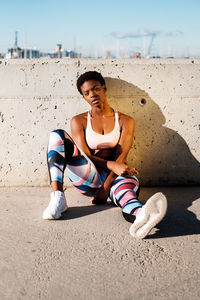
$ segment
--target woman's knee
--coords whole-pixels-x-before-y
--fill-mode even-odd
[[[115,198],[116,194],[121,193],[119,192],[123,189],[127,190],[128,189],[135,191],[134,192],[137,196],[138,197],[140,189],[139,182],[139,181],[136,176],[126,174],[128,175],[119,176],[115,179],[111,187],[110,192],[110,199],[115,202]]]
[[[140,184],[138,178],[134,175],[125,175],[123,176],[125,181],[126,179],[128,183],[129,182],[131,181],[134,187],[133,188],[134,192],[136,193],[137,197],[139,196],[140,188]]]
[[[66,132],[62,129],[57,129],[50,132],[50,138],[51,136],[56,137],[57,135],[57,138],[60,138],[64,140],[65,138],[65,136]]]
[[[56,144],[54,143],[59,143],[61,140],[64,144],[65,138],[65,136],[66,132],[64,130],[60,129],[56,129],[57,130],[53,130],[51,133],[50,131],[49,140],[49,146],[52,145]]]
[[[135,175],[131,175],[125,174],[126,175],[121,175],[116,178],[113,183],[113,185],[118,184],[116,183],[120,184],[128,182],[132,182],[137,186],[139,187],[140,184],[138,179]]]
[[[137,181],[137,182],[139,186],[139,181],[137,177],[134,175],[130,175],[126,174],[128,175],[123,175],[123,177],[128,179],[131,178],[136,181]]]

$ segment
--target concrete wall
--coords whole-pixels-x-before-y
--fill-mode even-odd
[[[49,181],[46,163],[46,148],[49,132],[54,129],[61,128],[70,131],[70,119],[74,115],[90,109],[76,90],[76,79],[82,73],[89,70],[96,70],[101,72],[106,79],[109,101],[113,107],[134,117],[136,123],[134,143],[129,156],[129,162],[140,170],[140,180],[143,185],[199,185],[200,179],[200,60],[167,60],[163,59],[157,60],[107,60],[65,59],[61,60],[0,60],[0,134],[1,138],[0,149],[0,186],[14,186],[23,185],[28,186],[47,185]]]

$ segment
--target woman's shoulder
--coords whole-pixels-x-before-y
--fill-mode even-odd
[[[87,122],[87,116],[88,112],[84,112],[84,113],[79,114],[72,117],[71,122],[71,126],[78,126],[78,125],[82,126],[86,127],[85,126]]]
[[[79,120],[87,118],[87,116],[88,112],[84,112],[84,113],[79,114],[72,117],[72,119],[77,120]]]
[[[123,124],[123,123],[128,124],[129,124],[133,123],[134,125],[134,121],[133,117],[130,116],[121,112],[118,112],[119,120],[119,122]]]
[[[134,132],[135,123],[133,118],[130,116],[120,112],[118,112],[119,119],[119,123],[121,130],[121,132],[132,133]]]

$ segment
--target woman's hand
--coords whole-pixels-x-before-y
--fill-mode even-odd
[[[92,201],[91,199],[92,204],[101,205],[105,204],[107,200],[107,199],[109,196],[109,189],[105,189],[105,187],[104,186],[100,186],[102,187],[98,189],[95,195],[92,199]]]
[[[124,163],[120,163],[113,161],[107,161],[107,166],[109,170],[113,172],[117,175],[121,176],[122,175],[128,174],[129,175],[138,175],[139,173],[136,168],[131,167]]]

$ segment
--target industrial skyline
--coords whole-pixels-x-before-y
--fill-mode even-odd
[[[67,0],[46,0],[40,1],[10,0],[1,4],[0,32],[0,53],[7,53],[8,49],[14,46],[14,32],[19,31],[18,44],[25,49],[34,49],[43,52],[52,52],[55,48],[56,44],[62,44],[63,49],[68,51],[72,50],[77,53],[81,53],[83,57],[98,57],[109,53],[113,56],[120,57],[129,57],[135,52],[140,52],[141,56],[182,57],[200,57],[200,45],[198,37],[200,26],[199,14],[200,8],[200,2],[196,0],[185,2],[178,0],[159,1],[155,0],[150,1],[146,0],[137,1],[133,0],[117,1],[107,1],[95,2],[90,0],[71,2]]]

